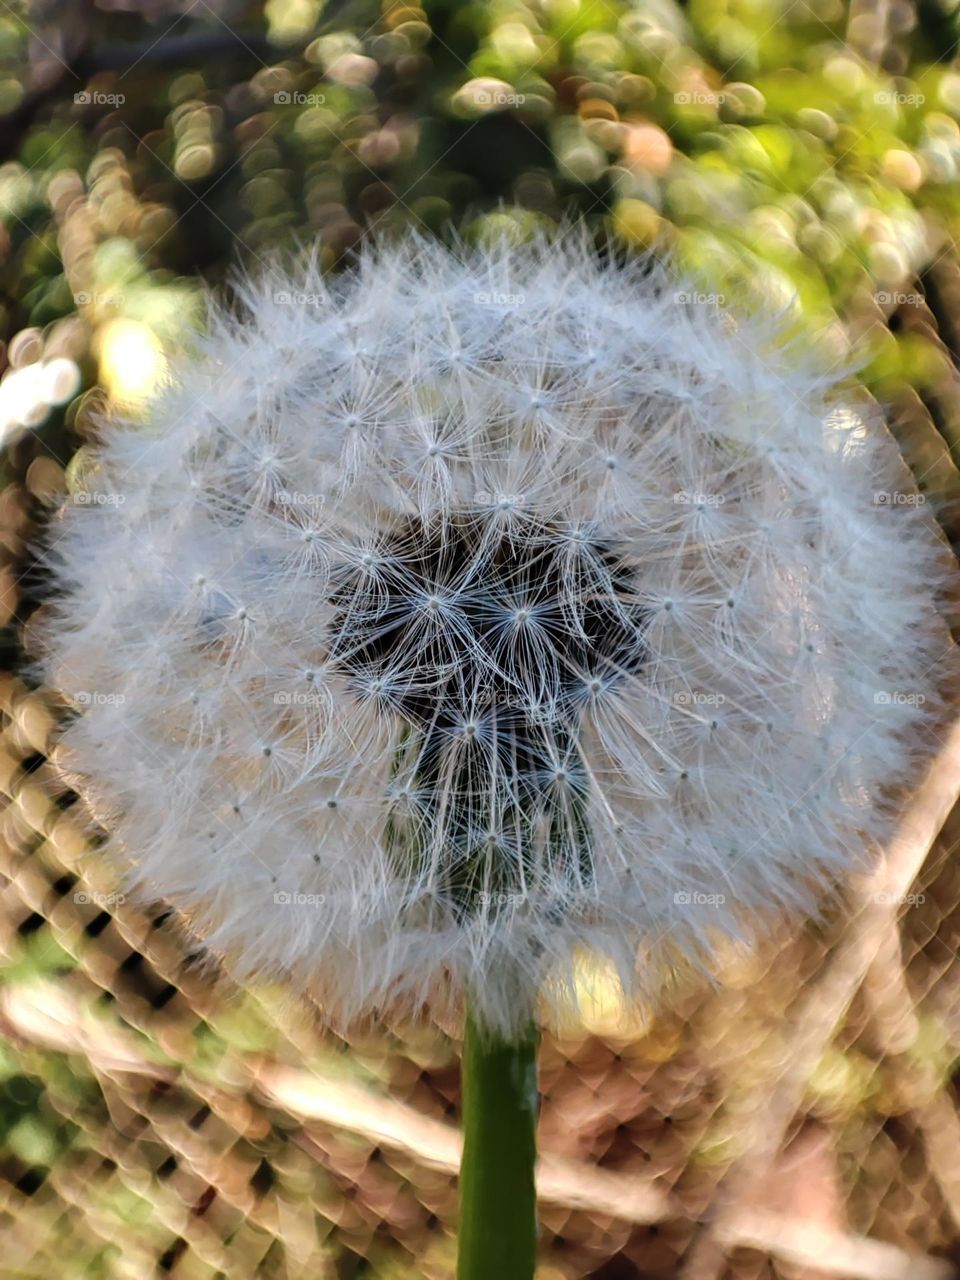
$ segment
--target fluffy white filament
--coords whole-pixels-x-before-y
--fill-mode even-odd
[[[884,430],[843,408],[824,373],[766,317],[738,322],[694,302],[660,269],[599,264],[582,240],[450,250],[413,237],[366,253],[356,270],[332,279],[312,269],[242,282],[243,316],[213,306],[210,327],[141,424],[106,423],[93,471],[52,528],[50,557],[59,589],[47,628],[46,674],[78,707],[59,744],[63,763],[141,891],[170,901],[242,975],[297,973],[340,1020],[392,1005],[455,1004],[466,986],[488,1020],[510,1027],[517,971],[532,989],[558,990],[582,945],[611,958],[629,987],[643,986],[657,952],[700,957],[753,916],[806,911],[885,834],[885,788],[909,778],[931,708],[945,642],[932,601],[941,550],[905,487],[901,464]]]

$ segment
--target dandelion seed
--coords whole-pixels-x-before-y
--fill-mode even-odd
[[[336,1018],[473,994],[477,1016],[507,1030],[523,1012],[517,990],[559,992],[584,945],[612,959],[629,989],[645,983],[636,948],[656,940],[698,957],[752,914],[809,910],[889,826],[884,788],[913,774],[946,649],[933,598],[944,569],[920,506],[873,501],[896,488],[899,461],[881,426],[837,409],[843,394],[768,317],[744,318],[734,334],[705,308],[681,308],[666,270],[599,263],[582,240],[449,250],[413,236],[364,254],[355,270],[332,282],[312,269],[286,291],[320,296],[322,323],[271,303],[278,280],[241,282],[244,318],[213,307],[209,332],[137,432],[108,422],[96,459],[106,491],[128,494],[126,503],[68,507],[48,552],[60,587],[47,630],[46,675],[71,697],[96,689],[63,731],[58,755],[144,891],[169,898],[242,974],[299,973]],[[296,919],[272,903],[275,883],[291,894],[323,895],[323,906]],[[523,299],[491,322],[475,297],[495,291]]]

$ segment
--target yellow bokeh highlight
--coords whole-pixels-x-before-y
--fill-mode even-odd
[[[166,360],[159,339],[148,326],[139,321],[127,319],[116,319],[106,322],[97,336],[97,353],[99,357],[101,379],[114,403],[125,408],[141,407],[152,395],[161,381],[166,370]]]

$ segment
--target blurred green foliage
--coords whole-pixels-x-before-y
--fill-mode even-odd
[[[184,9],[168,0],[126,0],[120,7],[90,0],[11,0],[0,9],[0,438],[12,456],[28,432],[64,470],[84,465],[73,453],[104,395],[136,409],[191,325],[202,319],[201,285],[222,285],[237,264],[254,271],[275,251],[316,244],[332,269],[364,238],[412,224],[440,236],[580,218],[634,252],[671,253],[732,311],[762,297],[791,309],[830,362],[860,361],[867,388],[888,404],[924,403],[943,439],[913,451],[923,488],[952,501],[960,424],[942,392],[956,375],[956,244],[960,228],[960,0],[688,0],[424,0],[265,0],[216,0]],[[83,1118],[103,1110],[94,1078],[75,1071],[76,1059],[52,1049],[0,1053],[0,1145],[8,1180],[36,1185],[68,1148],[86,1151]],[[198,1079],[214,1083],[237,1054],[273,1051],[275,1027],[250,998],[198,1029],[182,1056]],[[882,1106],[860,1057],[836,1049],[824,1060],[810,1088],[824,1114]],[[71,970],[79,961],[43,936],[8,949],[3,978],[15,990]],[[115,1201],[103,1212],[132,1231],[151,1217],[148,1202],[111,1184]],[[112,1275],[113,1246],[100,1241],[68,1274]],[[408,1266],[388,1251],[364,1275],[408,1276]],[[376,1076],[375,1059],[341,1061],[341,1069],[366,1080]],[[728,1149],[722,1126],[703,1146],[705,1161]]]
[[[839,360],[854,340],[871,386],[935,377],[941,353],[890,338],[882,321],[915,279],[956,237],[960,215],[960,75],[953,60],[958,9],[813,0],[694,0],[684,8],[672,0],[497,0],[493,3],[360,3],[326,7],[317,0],[222,1],[183,13],[161,0],[109,11],[48,1],[10,6],[0,17],[0,104],[11,158],[0,170],[0,320],[8,333],[79,316],[68,351],[90,383],[100,370],[113,393],[135,398],[150,384],[152,365],[199,313],[193,304],[200,279],[218,283],[238,260],[253,269],[274,249],[317,242],[331,265],[368,233],[413,223],[440,235],[453,226],[475,235],[490,218],[518,225],[570,216],[611,227],[633,249],[671,250],[735,307],[760,294],[798,309],[813,339]]]

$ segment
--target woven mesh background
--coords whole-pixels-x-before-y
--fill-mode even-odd
[[[57,717],[51,696],[9,673],[1,680],[0,877],[0,1124],[7,1135],[0,1163],[0,1275],[11,1278],[274,1277],[450,1277],[454,1271],[459,1047],[447,1028],[397,1025],[345,1041],[324,1031],[319,1013],[280,988],[241,990],[199,964],[171,913],[146,915],[122,896],[90,850],[46,759]],[[679,987],[656,1015],[625,1011],[597,975],[583,1014],[544,1043],[542,1057],[541,1280],[636,1277],[855,1277],[924,1280],[955,1275],[960,1254],[960,1122],[953,1071],[960,1054],[960,870],[955,855],[960,813],[950,811],[960,776],[960,738],[946,729],[928,783],[907,807],[904,828],[880,877],[854,887],[832,918],[721,964],[714,987]],[[63,485],[62,468],[28,435],[13,451],[0,507],[5,622],[29,612],[33,588],[24,552],[44,499]],[[934,473],[948,534],[957,476],[925,400],[906,387],[892,417],[905,456],[917,472]],[[943,257],[934,267],[945,340],[960,284],[957,264]],[[960,416],[957,379],[947,371],[931,393],[940,423]],[[939,330],[932,310],[911,306],[905,322]]]
[[[88,405],[63,432],[25,433],[0,461],[0,723],[0,1280],[202,1278],[445,1280],[454,1274],[459,1048],[451,1027],[394,1025],[344,1040],[325,1031],[320,1013],[280,988],[239,989],[198,961],[174,917],[127,903],[91,851],[46,759],[57,720],[56,702],[15,675],[16,637],[38,594],[25,549],[84,434]],[[955,850],[960,836],[960,737],[946,726],[928,785],[905,807],[904,827],[882,875],[852,889],[830,918],[728,959],[711,986],[679,986],[656,1014],[624,1011],[598,974],[582,1015],[544,1042],[541,1058],[541,1280],[814,1280],[944,1280],[960,1273],[960,869]],[[921,379],[888,378],[886,411],[906,461],[952,542],[960,542],[960,261],[954,247],[930,237],[920,277],[886,282],[890,330],[917,337],[944,356]],[[87,295],[92,243],[123,232],[153,247],[165,233],[163,190],[172,173],[142,139],[128,164],[124,128],[108,120],[91,187],[67,177],[50,206],[67,278]],[[431,188],[414,188],[402,147],[394,171],[376,149],[391,139],[371,135],[369,152],[340,142],[307,179],[290,180],[332,246],[351,244],[360,219],[409,196],[419,218],[436,215]],[[241,240],[257,246],[276,233],[272,180],[288,162],[258,114],[242,132],[243,165],[231,158],[227,174],[265,175],[258,198],[269,214],[261,228],[226,183],[221,198],[240,207]],[[883,67],[897,75],[909,68],[913,5],[857,0],[848,6],[847,41],[875,58],[877,24],[884,29]],[[396,36],[364,47],[387,68],[376,90],[391,112],[403,113],[424,77],[421,58],[399,57]],[[90,7],[45,0],[31,11],[37,35],[31,55],[79,42]],[[607,114],[600,63],[567,89],[588,96],[582,115]],[[183,239],[225,238],[214,190],[210,225],[184,221]],[[511,135],[495,121],[476,144],[503,163]],[[418,6],[386,5],[391,27],[428,21]],[[188,148],[190,130],[221,125],[182,115],[171,157]],[[374,127],[358,107],[343,133],[361,139]],[[517,169],[545,163],[540,147],[517,153]],[[828,28],[809,10],[818,40]],[[159,0],[143,10],[177,9]]]

